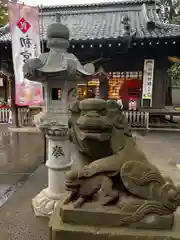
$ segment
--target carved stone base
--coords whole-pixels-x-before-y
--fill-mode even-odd
[[[43,189],[36,197],[32,199],[32,205],[34,212],[36,216],[46,217],[50,217],[52,214],[54,210],[54,209],[57,205],[60,200],[63,200],[64,196],[64,193],[57,195],[52,194],[54,193],[49,192],[48,188],[44,189]]]
[[[75,224],[88,226],[92,226],[94,225],[98,227],[98,226],[111,227],[122,227],[146,229],[171,229],[174,221],[174,215],[172,214],[160,216],[154,214],[150,214],[146,216],[141,220],[133,223],[126,224],[122,226],[121,225],[121,218],[126,216],[126,213],[124,213],[120,212],[120,209],[116,206],[102,206],[97,202],[86,202],[82,207],[78,208],[74,208],[72,204],[62,205],[64,204],[61,205],[60,212],[61,220],[65,223]]]
[[[96,226],[96,218],[94,218],[95,221],[93,225],[87,225],[68,223],[64,223],[61,218],[59,213],[61,206],[58,204],[53,213],[51,217],[49,225],[50,229],[50,240],[56,240],[79,239],[110,240],[120,240],[118,239],[127,240],[135,240],[133,239],[142,240],[148,239],[153,240],[163,240],[161,239],[171,240],[173,239],[180,240],[179,230],[180,228],[180,216],[176,214],[174,226],[172,230],[166,230],[168,229],[163,230],[157,229],[154,230],[150,229],[149,230],[145,229],[133,229],[116,226],[110,227],[112,226]],[[81,218],[81,213],[81,209],[79,209],[79,218]],[[89,213],[86,213],[86,220],[89,216]],[[102,216],[99,220],[103,220]]]

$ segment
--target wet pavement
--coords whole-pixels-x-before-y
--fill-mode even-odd
[[[8,156],[13,154],[6,155],[6,161],[2,164],[1,173],[8,173],[7,179],[11,182],[16,182],[14,175],[20,176],[24,174],[31,175],[28,179],[22,186],[17,188],[16,192],[9,199],[0,209],[0,223],[1,235],[0,239],[15,240],[15,239],[22,240],[34,240],[41,239],[46,240],[50,239],[48,235],[48,220],[43,218],[37,218],[35,217],[31,207],[31,199],[47,186],[47,170],[43,163],[32,175],[31,173],[33,167],[37,166],[39,162],[38,156],[40,152],[43,153],[41,145],[43,145],[40,134],[32,134],[20,133],[19,136],[4,138],[3,139],[8,142],[11,138],[11,145],[13,141],[17,143],[19,141],[20,150],[19,152],[19,156],[23,156],[23,154],[28,152],[26,150],[30,150],[25,158],[15,158],[14,162],[9,156],[9,163],[7,163]],[[180,163],[180,152],[179,148],[180,144],[180,133],[150,132],[146,135],[141,134],[137,136],[137,141],[141,149],[147,154],[150,161],[158,166],[161,170],[171,177],[172,177],[176,184],[180,182],[180,170],[178,166]],[[1,176],[4,180],[4,184],[8,182]],[[36,149],[37,146],[36,154],[32,149]],[[32,157],[32,155],[36,155],[36,157]],[[2,146],[2,141],[0,141]]]
[[[44,157],[44,144],[42,136],[40,133],[22,132],[19,133],[15,132],[8,132],[8,127],[4,124],[0,124],[0,208],[7,199],[15,191],[17,184],[20,184],[28,178],[42,162]],[[176,184],[180,184],[180,133],[176,132],[161,132],[154,132],[142,133],[138,132],[137,140],[140,147],[147,155],[150,161],[156,165],[164,174],[169,176],[173,179]]]
[[[137,141],[138,141],[140,147],[146,154],[147,155],[149,160],[154,164],[166,175],[171,177],[173,181],[177,184],[180,184],[180,133],[178,132],[157,132],[153,131],[155,132],[149,132],[146,134],[140,134],[140,136]]]
[[[0,206],[2,206],[9,196],[15,191],[17,184],[19,184],[26,180],[35,170],[39,166],[43,159],[43,142],[42,137],[40,133],[22,133],[8,132],[7,125],[0,125]]]
[[[13,193],[16,188],[17,184],[18,184],[26,180],[35,170],[42,162],[44,157],[44,144],[42,136],[40,133],[23,132],[19,133],[15,132],[8,132],[8,127],[4,124],[0,124],[0,207],[4,203],[9,196]],[[140,147],[147,155],[150,161],[156,165],[164,174],[169,176],[173,179],[176,184],[180,184],[180,133],[176,132],[149,132],[144,134],[138,132],[137,140]]]

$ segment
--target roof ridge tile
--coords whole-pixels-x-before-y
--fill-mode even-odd
[[[42,6],[42,9],[44,10],[57,9],[72,8],[76,8],[93,7],[102,7],[106,6],[123,5],[131,5],[147,3],[152,3],[152,4],[157,2],[159,0],[123,0],[121,1],[117,0],[119,1],[111,1],[95,3],[86,4],[88,3],[82,4],[77,4],[61,5],[47,5]]]
[[[40,27],[42,36],[45,41],[47,28],[51,23],[55,21],[55,15],[60,12],[61,16],[61,20],[63,24],[67,26],[70,30],[70,39],[74,42],[83,42],[83,43],[92,41],[94,44],[98,39],[98,41],[111,40],[121,41],[123,38],[123,25],[121,22],[122,16],[127,14],[128,16],[131,30],[137,34],[134,36],[134,40],[139,39],[143,40],[144,39],[153,38],[157,39],[161,38],[169,38],[174,39],[180,36],[180,26],[171,24],[166,24],[160,21],[157,15],[156,10],[153,6],[146,5],[146,9],[142,10],[141,6],[144,4],[141,4],[140,7],[129,7],[131,9],[128,11],[123,11],[122,7],[120,11],[117,10],[121,8],[114,7],[115,11],[109,11],[102,14],[92,10],[90,13],[85,12],[81,14],[64,14],[58,10],[54,9],[47,14],[48,12],[43,16],[41,23],[42,23],[44,28]],[[0,38],[0,41],[11,41],[11,37],[9,33],[3,37]],[[138,1],[145,1],[143,0],[135,0]],[[126,6],[125,9],[129,8]],[[145,16],[147,16],[146,21]]]

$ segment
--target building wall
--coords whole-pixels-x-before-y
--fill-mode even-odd
[[[163,42],[157,45],[157,40],[155,40],[149,44],[151,40],[147,40],[146,46],[145,44],[144,47],[140,47],[140,44],[135,47],[130,49],[123,53],[122,49],[116,48],[112,48],[94,49],[94,51],[84,51],[80,53],[74,52],[79,58],[80,56],[81,61],[93,60],[97,59],[101,56],[103,51],[103,57],[106,59],[96,63],[96,69],[102,66],[106,72],[127,71],[143,71],[144,65],[144,59],[154,59],[155,61],[154,78],[153,91],[152,108],[163,108],[165,105],[166,95],[168,83],[167,76],[168,64],[168,56],[180,56],[180,44],[164,44]]]
[[[165,104],[165,99],[167,88],[168,72],[167,74],[168,66],[168,62],[167,57],[164,56],[163,58],[159,58],[155,59],[155,66],[154,77],[153,88],[152,105],[153,108],[164,108]]]
[[[153,95],[153,99],[152,103],[154,108],[163,108],[165,104],[165,94],[167,90],[167,78],[168,60],[168,56],[179,56],[176,54],[180,53],[180,45],[163,45],[163,43],[158,45],[157,46],[155,41],[151,46],[147,44],[142,48],[140,45],[130,49],[126,52],[119,48],[108,48],[110,47],[104,48],[89,48],[89,43],[87,49],[85,45],[86,50],[82,50],[82,48],[78,47],[74,49],[71,48],[69,51],[74,53],[78,57],[82,63],[90,62],[100,58],[100,56],[103,56],[104,60],[98,61],[96,64],[96,71],[101,65],[106,72],[119,71],[143,71],[144,65],[144,59],[155,59],[155,70],[154,74]],[[10,46],[8,52],[11,53]],[[4,53],[4,57],[8,54]],[[151,40],[147,40],[148,43]]]
[[[114,58],[113,62],[109,63],[110,64],[105,63],[103,67],[109,71],[143,71],[144,65],[144,60],[147,59],[154,59],[155,63],[154,68],[154,77],[153,86],[152,107],[155,108],[163,108],[165,105],[165,95],[167,88],[167,78],[168,60],[167,56],[160,55],[156,55],[156,53],[152,51],[151,53],[145,52],[141,52],[132,54],[120,55]]]

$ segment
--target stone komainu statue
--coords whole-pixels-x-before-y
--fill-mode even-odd
[[[171,228],[173,224],[174,213],[180,204],[180,191],[179,187],[174,185],[171,179],[165,178],[157,168],[147,158],[143,151],[139,149],[127,125],[124,121],[124,117],[116,104],[99,99],[86,99],[80,102],[78,101],[71,106],[72,115],[69,121],[69,126],[70,138],[76,145],[78,149],[85,156],[89,157],[90,161],[84,168],[78,171],[72,171],[68,172],[65,184],[69,194],[64,203],[66,204],[72,201],[75,208],[80,207],[97,193],[101,191],[101,197],[97,200],[103,205],[115,205],[119,207],[120,225],[130,226],[134,223],[138,223],[144,221],[145,225],[159,224],[159,228],[163,228],[163,219],[167,220],[166,228]]]

